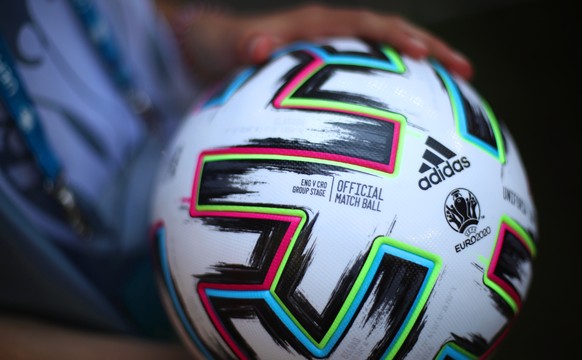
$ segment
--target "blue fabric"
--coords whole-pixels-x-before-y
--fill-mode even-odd
[[[122,95],[84,34],[68,0],[42,1],[4,1],[0,7],[0,32],[14,55],[16,64],[39,115],[49,143],[60,160],[81,205],[85,209],[95,233],[90,240],[80,239],[69,227],[65,215],[43,189],[41,173],[5,108],[0,103],[0,311],[40,317],[90,329],[168,339],[175,337],[160,301],[153,274],[148,236],[150,196],[165,138],[153,136]],[[120,55],[129,62],[137,84],[148,93],[159,107],[165,135],[170,134],[194,100],[195,90],[178,60],[175,46],[151,3],[140,0],[102,0],[94,3],[112,25],[122,50]]]

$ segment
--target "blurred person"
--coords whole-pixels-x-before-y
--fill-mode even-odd
[[[362,9],[309,4],[258,13],[241,14],[208,3],[181,1],[148,1],[33,0],[4,2],[0,7],[0,359],[44,358],[73,359],[114,358],[166,359],[190,357],[174,333],[159,300],[155,282],[148,239],[150,193],[158,160],[167,141],[204,88],[227,77],[242,66],[266,62],[272,52],[293,41],[328,36],[353,36],[389,44],[413,58],[434,57],[457,75],[470,79],[472,72],[471,63],[440,39],[399,16]]]

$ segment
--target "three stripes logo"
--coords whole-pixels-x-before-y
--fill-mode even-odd
[[[433,186],[438,184],[471,166],[469,160],[465,157],[458,157],[456,153],[451,150],[433,138],[429,136],[425,143],[427,147],[423,155],[423,162],[419,169],[419,173],[425,175],[419,179],[418,184],[419,188],[423,190],[428,190]]]

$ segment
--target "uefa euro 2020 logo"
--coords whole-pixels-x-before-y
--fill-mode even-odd
[[[480,217],[480,207],[476,197],[472,192],[464,188],[457,188],[450,192],[446,199],[444,209],[446,219],[452,229],[467,236],[475,231]]]

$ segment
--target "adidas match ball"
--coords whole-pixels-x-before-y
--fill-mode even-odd
[[[298,42],[276,53],[265,65],[245,69],[210,96],[188,116],[169,145],[155,184],[152,217],[160,287],[165,305],[180,336],[195,355],[211,359],[470,359],[490,357],[519,313],[531,282],[537,235],[536,214],[523,163],[508,130],[470,84],[448,72],[436,61],[411,59],[386,46],[348,38],[330,38],[315,42]]]

